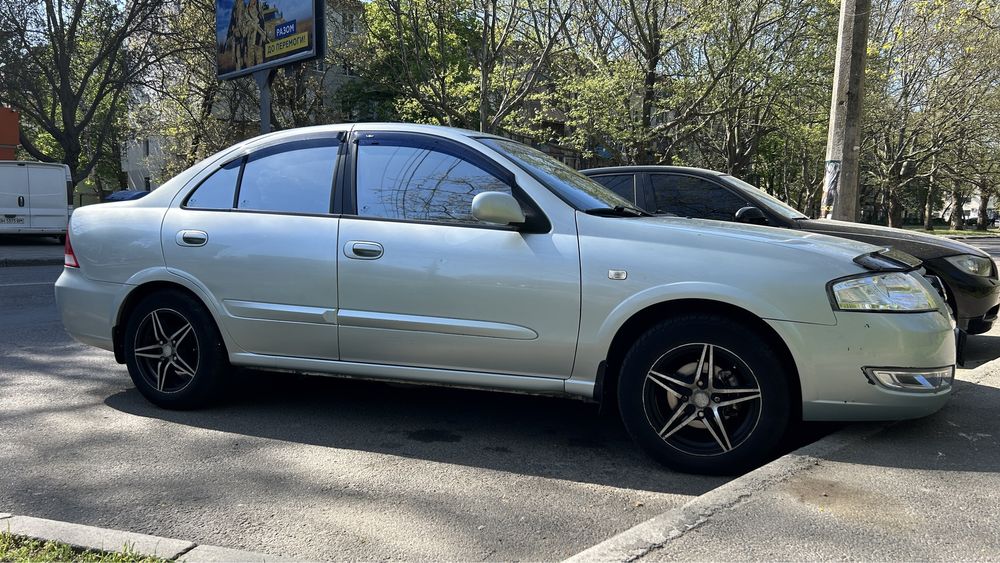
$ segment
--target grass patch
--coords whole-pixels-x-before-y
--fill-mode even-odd
[[[913,227],[911,226],[904,229],[921,233],[944,236],[956,236],[979,237],[995,237],[1000,236],[1000,230],[996,230],[978,231],[974,229],[964,230],[955,230],[940,228],[933,230],[926,230],[921,227]]]
[[[108,552],[77,549],[63,543],[47,541],[41,541],[11,534],[7,532],[0,532],[0,562],[27,563],[67,562],[80,563],[165,563],[169,560],[135,554],[126,544],[120,552]]]

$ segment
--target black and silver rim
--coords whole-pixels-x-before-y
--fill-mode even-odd
[[[136,332],[134,346],[134,357],[142,377],[151,387],[162,393],[175,393],[183,390],[192,382],[197,372],[199,359],[199,345],[197,337],[190,322],[180,313],[171,309],[161,308],[150,312],[140,323]]]
[[[666,444],[686,454],[700,456],[721,455],[738,447],[752,435],[761,416],[762,400],[759,382],[751,369],[740,357],[725,348],[705,343],[691,343],[672,349],[658,358],[647,372],[642,389],[644,408],[648,422]]]

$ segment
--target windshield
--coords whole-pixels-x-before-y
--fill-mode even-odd
[[[623,198],[561,162],[537,150],[518,142],[494,138],[477,138],[478,141],[501,153],[519,166],[538,181],[575,208],[582,211],[620,207],[635,208],[634,203]]]
[[[735,177],[726,175],[724,178],[741,188],[752,193],[760,202],[773,212],[785,218],[796,220],[797,219],[807,219],[810,218],[775,197],[756,187]]]

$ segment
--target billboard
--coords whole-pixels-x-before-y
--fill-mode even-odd
[[[280,66],[292,62],[313,58],[322,54],[322,41],[326,39],[322,30],[323,0],[216,0],[216,29],[217,75],[221,80],[248,74],[258,70]]]

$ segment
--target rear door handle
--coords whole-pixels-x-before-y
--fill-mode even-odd
[[[176,239],[176,243],[181,246],[188,246],[193,247],[204,246],[208,240],[208,236],[206,232],[198,230],[182,230],[177,233]]]
[[[380,258],[383,254],[384,250],[381,244],[375,242],[363,241],[349,241],[345,244],[344,251],[345,255],[349,258],[355,259],[372,260]]]
[[[19,196],[17,200],[19,208],[20,207],[24,207],[25,203],[25,201],[24,196]]]

